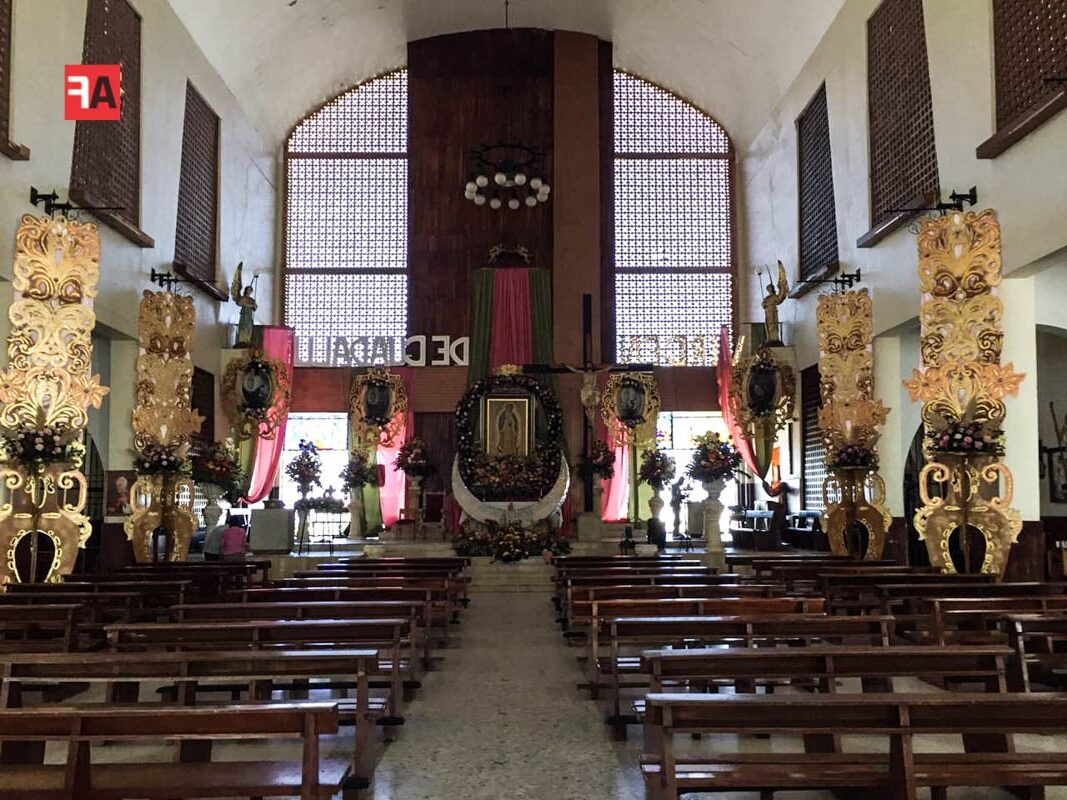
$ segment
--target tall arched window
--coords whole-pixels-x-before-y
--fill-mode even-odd
[[[296,125],[288,141],[286,154],[287,176],[284,312],[286,324],[296,329],[299,361],[329,363],[328,337],[404,337],[407,333],[407,212],[408,190],[407,147],[407,71],[401,69],[366,82],[332,99]]]
[[[698,365],[715,363],[715,347],[722,324],[732,328],[734,299],[734,257],[732,227],[732,146],[724,129],[700,110],[663,89],[628,73],[616,71],[614,80],[615,324],[618,361]]]

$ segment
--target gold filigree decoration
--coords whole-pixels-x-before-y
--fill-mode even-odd
[[[163,447],[180,452],[187,451],[193,434],[199,431],[204,419],[191,405],[193,365],[189,355],[195,326],[195,309],[191,298],[167,292],[146,291],[142,295],[138,319],[139,352],[136,365],[135,405],[132,416],[135,449],[139,452],[155,447]],[[124,523],[125,533],[132,543],[137,561],[152,561],[152,537],[161,525],[170,539],[166,558],[173,561],[185,559],[196,522],[192,509],[193,494],[191,482],[180,476],[140,475],[130,489],[132,513]]]
[[[658,383],[652,373],[616,372],[608,375],[601,400],[601,417],[607,429],[609,438],[615,447],[627,444],[640,448],[651,446],[656,440],[656,424],[661,408],[661,401]],[[633,387],[642,405],[640,409],[621,409],[619,401],[620,390],[627,386]]]
[[[737,425],[751,444],[761,476],[767,472],[778,433],[793,416],[795,406],[796,386],[794,371],[790,365],[776,358],[773,349],[764,347],[749,356],[742,356],[739,349],[735,355],[728,399]]]
[[[233,425],[238,440],[253,438],[272,439],[276,436],[289,411],[292,395],[291,382],[287,367],[281,360],[265,356],[262,350],[254,348],[245,355],[230,362],[226,367],[221,384],[221,396],[223,409]]]
[[[828,475],[821,489],[826,510],[825,527],[832,553],[860,555],[868,559],[881,558],[891,517],[885,506],[885,486],[877,471],[877,443],[888,413],[883,403],[873,398],[873,306],[868,290],[862,289],[820,296],[817,308],[817,326],[820,349],[819,369],[822,404],[818,417],[827,454]],[[833,456],[850,446],[870,453],[870,466],[837,466]],[[868,531],[865,553],[852,553],[850,531],[858,523]]]
[[[905,384],[913,401],[923,401],[922,417],[927,430],[934,433],[958,422],[982,424],[989,439],[1001,446],[1006,396],[1015,396],[1024,375],[1015,372],[1012,364],[1001,365],[1003,304],[992,292],[1001,282],[1000,230],[994,211],[956,213],[924,222],[918,241],[918,270],[923,299],[920,315],[922,370],[916,370]],[[928,460],[919,477],[922,505],[913,519],[920,538],[925,540],[931,563],[946,573],[957,571],[949,550],[951,536],[959,531],[966,569],[970,567],[970,539],[961,533],[976,529],[985,540],[985,553],[979,571],[1003,576],[1010,549],[1022,528],[1020,513],[1009,506],[1014,492],[1011,473],[995,453],[949,453],[932,450],[928,441],[925,451]],[[929,492],[930,484],[940,487],[940,492]]]
[[[388,447],[393,445],[404,426],[404,415],[408,407],[408,399],[405,385],[400,376],[390,372],[388,368],[372,367],[362,374],[356,376],[352,383],[349,398],[349,413],[351,432],[354,444],[358,444],[365,448]]]
[[[12,430],[58,425],[79,432],[87,425],[87,407],[99,408],[109,390],[99,384],[99,375],[91,375],[91,333],[96,321],[90,302],[97,294],[100,248],[96,224],[24,215],[17,230],[12,285],[14,296],[9,312],[8,367],[0,372],[0,426]],[[36,575],[19,575],[15,562],[18,543],[35,531],[51,540],[54,551],[43,580],[54,583],[73,571],[78,551],[91,535],[91,526],[83,512],[86,501],[86,482],[78,456],[72,462],[37,466],[9,463],[0,467],[0,479],[8,491],[8,501],[0,507],[0,585],[36,579]],[[31,571],[36,565],[39,541],[31,539]]]

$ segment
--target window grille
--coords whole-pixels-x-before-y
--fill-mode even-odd
[[[220,119],[192,85],[187,82],[185,104],[174,260],[177,267],[189,277],[212,285],[216,284]]]
[[[995,89],[997,130],[1008,128],[1019,118],[1039,107],[1063,91],[1064,85],[1046,79],[1067,76],[1067,0],[993,0]]]
[[[720,325],[733,326],[734,281],[732,219],[732,149],[725,130],[703,112],[669,92],[633,75],[616,71],[614,86],[614,229],[616,357],[621,361],[678,364],[699,365],[715,364]]]
[[[826,89],[824,83],[797,120],[798,162],[799,241],[799,271],[801,279],[814,278],[838,267],[839,259]]]
[[[88,0],[82,60],[87,64],[121,64],[121,118],[117,121],[80,121],[76,123],[70,186],[71,196],[78,204],[115,208],[119,210],[95,212],[98,217],[130,237],[131,229],[144,239],[140,244],[151,247],[151,242],[137,228],[140,222],[140,82],[141,18],[127,0]]]
[[[867,22],[870,182],[872,227],[877,227],[893,215],[893,210],[913,207],[939,193],[939,179],[935,145],[928,63],[922,0],[884,0]]]
[[[817,364],[801,371],[801,417],[803,457],[802,467],[804,508],[808,510],[820,510],[824,508],[822,493],[823,482],[827,475],[826,464],[826,449],[818,419],[818,413],[822,406],[819,370]]]
[[[402,69],[359,85],[326,103],[296,126],[287,144],[285,322],[296,329],[298,361],[329,363],[328,354],[337,337],[404,337],[407,332],[407,217],[408,183],[407,154],[407,71]]]

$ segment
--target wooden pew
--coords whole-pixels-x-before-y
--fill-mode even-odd
[[[932,787],[934,800],[945,800],[948,787],[1067,785],[1067,756],[1062,752],[1012,752],[1011,737],[1014,733],[1067,734],[1067,694],[1045,695],[948,693],[940,694],[772,695],[654,694],[646,697],[644,775],[649,797],[672,799],[689,792],[818,790],[841,789],[857,797],[880,796],[903,800],[916,800],[919,787]],[[873,735],[889,740],[888,752],[752,753],[729,747],[730,738],[717,737],[715,750],[679,759],[671,741],[676,734],[760,734],[825,737],[851,733]],[[915,753],[913,736],[945,733],[950,743],[960,731],[968,731],[976,745],[963,754],[932,743]],[[1007,741],[1007,752],[997,748]]]
[[[412,649],[412,634],[408,619],[387,619],[327,620],[253,620],[211,623],[166,623],[109,625],[105,629],[110,650],[117,652],[175,650],[197,650],[201,651],[280,648],[291,649],[303,647],[313,649],[374,647],[385,652],[378,670],[389,675],[390,693],[389,715],[398,717],[403,678],[417,682],[419,661]],[[409,655],[403,657],[405,648]]]
[[[350,649],[346,650],[273,650],[247,651],[51,654],[31,658],[24,656],[0,656],[0,709],[21,708],[26,694],[59,685],[76,687],[85,684],[103,684],[108,702],[135,702],[144,695],[137,690],[141,684],[165,683],[173,701],[182,706],[198,705],[198,691],[219,687],[228,692],[236,681],[248,691],[248,701],[270,701],[274,691],[285,688],[303,691],[302,683],[311,680],[339,689],[352,689],[355,696],[338,701],[341,723],[356,727],[352,772],[365,786],[373,771],[371,745],[373,724],[392,726],[404,723],[402,718],[387,717],[387,698],[371,697],[369,676],[377,671],[378,649]],[[8,747],[6,764],[13,752],[23,760],[43,759],[43,748],[25,745],[17,749]]]
[[[870,610],[869,599],[877,597],[876,587],[880,584],[934,585],[985,584],[994,583],[995,575],[968,575],[933,573],[911,573],[899,572],[891,574],[844,572],[823,572],[818,578],[818,590],[827,600],[831,607],[831,613],[850,613]]]
[[[569,578],[586,577],[598,574],[609,575],[653,574],[662,570],[681,572],[693,572],[701,574],[712,574],[716,572],[699,560],[679,558],[664,560],[643,556],[640,561],[618,563],[609,559],[574,563],[560,563],[556,559],[556,569],[553,575],[554,596],[558,601],[562,596],[563,588]]]
[[[389,600],[383,601],[318,602],[292,604],[288,603],[244,603],[198,604],[175,606],[170,609],[172,622],[209,622],[264,619],[290,619],[297,620],[326,619],[409,618],[416,644],[421,649],[423,669],[432,669],[432,642],[429,634],[430,610],[428,604],[421,600]]]
[[[904,625],[921,624],[925,617],[919,604],[923,601],[939,598],[995,598],[1020,597],[1064,596],[1067,591],[1067,583],[1018,582],[1014,583],[954,583],[950,585],[938,584],[920,585],[904,583],[875,584],[876,601],[868,609],[874,613],[893,614],[898,619],[898,630]]]
[[[268,558],[248,558],[240,562],[206,561],[160,562],[142,562],[124,567],[119,571],[132,570],[153,570],[160,573],[186,569],[201,569],[227,571],[240,575],[248,575],[251,579],[251,583],[262,585],[270,584],[270,573],[273,562]]]
[[[1001,623],[1004,616],[1015,614],[1038,614],[1067,613],[1067,595],[1048,595],[1050,596],[1022,597],[927,598],[910,605],[914,613],[927,613],[927,619],[920,627],[905,633],[905,638],[916,643],[937,645],[1006,643],[1007,636]]]
[[[161,578],[169,580],[191,580],[200,597],[207,599],[223,597],[230,590],[256,585],[257,567],[246,562],[160,562],[170,564],[164,567],[139,564],[122,567],[115,572],[106,574],[106,579],[127,580],[153,580]]]
[[[1050,615],[1010,615],[1006,617],[1005,624],[1011,645],[1016,655],[1013,661],[1011,678],[1012,688],[1026,692],[1034,691],[1033,684],[1038,683],[1060,691],[1067,690],[1067,613]]]
[[[101,623],[141,621],[158,618],[159,612],[155,609],[145,612],[142,602],[142,595],[134,592],[65,592],[58,594],[51,592],[29,592],[7,591],[0,594],[0,606],[29,606],[46,605],[59,603],[80,605],[88,609],[91,618]]]
[[[803,589],[817,592],[820,578],[829,572],[846,575],[882,575],[899,577],[902,583],[905,578],[914,575],[932,575],[930,568],[910,568],[891,563],[884,564],[880,563],[858,562],[848,565],[813,564],[795,565],[781,565],[773,566],[756,574],[758,578],[778,580],[791,590]]]
[[[0,742],[66,742],[65,764],[6,764],[0,771],[0,797],[31,797],[42,800],[71,800],[104,796],[175,800],[180,798],[298,796],[304,800],[331,797],[339,790],[350,769],[346,761],[320,759],[320,735],[337,733],[339,722],[336,704],[311,703],[205,708],[168,708],[166,713],[147,708],[80,709],[59,707],[41,709],[0,711]],[[138,758],[120,763],[92,763],[93,745],[104,742],[160,742],[173,739],[192,740],[205,745],[196,749],[199,762],[151,762]],[[272,760],[219,762],[210,760],[210,743],[214,740],[263,740],[301,740],[302,753],[299,761]]]
[[[40,653],[60,651],[71,652],[80,649],[82,624],[90,620],[85,606],[74,604],[49,604],[24,607],[17,605],[0,605],[0,652],[31,652]]]
[[[659,617],[625,617],[611,620],[609,632],[605,636],[609,643],[609,655],[591,667],[589,689],[594,700],[598,695],[600,685],[608,685],[611,712],[606,722],[613,726],[617,740],[626,740],[626,725],[637,721],[622,714],[622,690],[650,685],[643,656],[647,648],[699,648],[717,646],[772,649],[780,645],[844,644],[883,648],[891,644],[893,621],[891,617],[863,617],[841,618],[820,614],[772,614],[748,616]],[[758,675],[738,686],[739,690],[754,691]],[[628,655],[625,651],[634,649],[641,651],[638,655]]]
[[[70,592],[131,592],[141,595],[143,607],[147,609],[167,608],[175,604],[190,602],[198,599],[193,583],[188,580],[162,580],[154,579],[140,580],[118,579],[122,576],[108,577],[79,575],[70,577],[62,583],[36,583],[8,584],[6,592],[54,593],[59,594]]]
[[[417,588],[443,591],[448,619],[458,619],[459,608],[466,595],[467,583],[443,576],[438,577],[402,575],[358,576],[325,573],[320,576],[288,578],[274,584],[273,588],[359,588],[398,587]]]

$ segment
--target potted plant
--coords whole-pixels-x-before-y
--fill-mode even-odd
[[[362,451],[351,451],[349,460],[340,473],[340,478],[343,492],[350,497],[351,519],[351,533],[357,536],[362,536],[364,532],[364,518],[363,487],[368,486],[379,486],[378,469]]]
[[[218,502],[222,497],[232,504],[239,501],[243,488],[244,475],[240,467],[237,450],[232,439],[228,438],[221,442],[213,443],[203,450],[193,454],[191,459],[192,469],[192,478],[208,500],[203,512],[206,530],[210,531],[217,525],[222,512]]]
[[[657,518],[665,503],[659,496],[659,492],[663,490],[675,476],[675,463],[666,453],[657,449],[648,449],[643,454],[638,476],[639,480],[647,484],[655,490],[653,495],[649,500],[650,520]]]
[[[295,505],[298,517],[298,542],[302,545],[306,536],[308,515],[307,496],[313,486],[321,486],[321,462],[317,448],[314,443],[306,440],[300,440],[298,447],[299,453],[286,465],[286,474],[295,484],[302,498]]]

